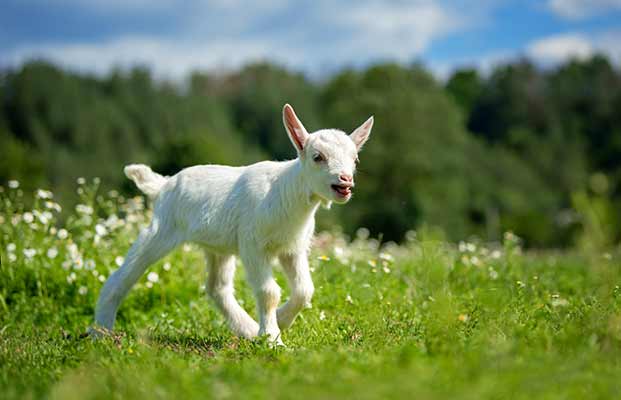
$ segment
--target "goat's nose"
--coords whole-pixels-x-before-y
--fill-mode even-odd
[[[347,182],[349,183],[353,183],[353,176],[345,174],[341,174],[339,177],[341,181]]]

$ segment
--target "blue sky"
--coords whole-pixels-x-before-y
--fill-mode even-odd
[[[621,60],[621,0],[478,0],[413,0],[407,1],[337,0],[293,1],[274,0],[254,1],[230,0],[2,0],[0,7],[0,66],[17,66],[33,58],[45,58],[72,69],[104,74],[114,67],[149,66],[157,76],[170,79],[181,79],[194,69],[229,70],[257,60],[271,60],[314,77],[325,76],[344,67],[357,67],[388,60],[403,63],[422,62],[441,78],[457,67],[473,66],[486,70],[498,63],[526,55],[543,66],[553,65],[572,57],[583,58],[598,52],[607,54],[618,64]]]

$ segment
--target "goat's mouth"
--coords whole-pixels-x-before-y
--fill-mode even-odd
[[[339,199],[346,199],[350,197],[352,193],[352,185],[344,184],[333,184],[332,183],[331,188]]]

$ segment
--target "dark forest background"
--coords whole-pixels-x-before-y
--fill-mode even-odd
[[[331,127],[350,131],[372,114],[376,120],[372,138],[362,153],[355,198],[349,205],[322,214],[321,226],[352,233],[362,226],[386,240],[401,240],[407,231],[425,226],[440,230],[448,239],[459,240],[475,235],[485,240],[496,240],[508,229],[522,237],[529,246],[567,246],[583,240],[585,234],[602,242],[617,242],[620,236],[619,211],[621,164],[621,72],[604,57],[597,56],[587,60],[575,60],[551,69],[540,69],[526,59],[499,66],[485,76],[472,69],[457,70],[445,83],[437,80],[421,65],[378,64],[362,70],[345,70],[322,82],[311,81],[301,74],[267,63],[250,65],[229,75],[195,72],[181,85],[155,79],[147,68],[116,71],[104,77],[69,72],[46,62],[31,62],[18,69],[0,71],[0,182],[18,179],[22,189],[49,188],[64,202],[74,201],[76,177],[100,177],[104,188],[137,193],[121,172],[124,164],[142,162],[165,174],[173,174],[187,165],[211,163],[241,165],[265,159],[288,159],[295,155],[280,121],[283,103],[291,103],[309,131]]]

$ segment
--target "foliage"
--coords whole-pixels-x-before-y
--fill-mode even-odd
[[[186,245],[153,266],[132,291],[119,312],[116,334],[98,342],[79,337],[92,321],[93,308],[103,280],[114,270],[150,213],[140,198],[125,199],[116,192],[106,193],[94,183],[78,186],[79,205],[68,211],[64,225],[56,220],[60,208],[51,192],[37,191],[31,208],[14,181],[0,192],[0,389],[3,399],[32,398],[90,399],[109,398],[374,398],[421,398],[432,399],[530,398],[604,399],[621,396],[620,370],[621,342],[621,254],[617,251],[587,257],[575,252],[524,252],[521,239],[507,231],[499,244],[461,242],[456,246],[435,239],[434,231],[409,232],[403,245],[381,244],[362,229],[351,243],[333,234],[318,234],[310,262],[316,290],[312,308],[306,309],[286,334],[287,349],[272,349],[263,340],[249,341],[232,337],[219,314],[203,295],[204,270],[200,250]],[[252,296],[241,271],[236,282],[237,294],[247,309],[253,309]]]

